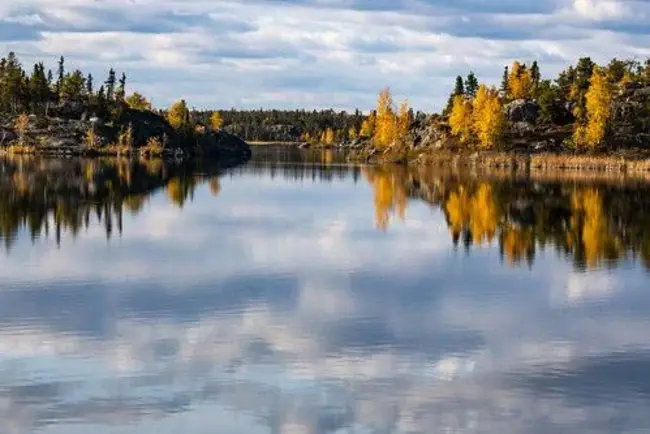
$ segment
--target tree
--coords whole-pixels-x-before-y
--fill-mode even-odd
[[[55,90],[57,97],[60,97],[64,79],[65,77],[65,66],[64,64],[65,60],[63,56],[61,56],[58,63],[58,67],[57,71],[58,71],[56,86]]]
[[[122,75],[119,81],[118,86],[116,92],[116,100],[119,101],[124,101],[126,88],[126,82],[127,78],[125,73],[122,73]]]
[[[348,138],[350,142],[352,142],[356,140],[358,138],[359,134],[359,133],[356,127],[355,126],[351,126],[348,130]]]
[[[457,95],[454,99],[449,120],[452,132],[455,136],[459,137],[462,142],[466,142],[471,138],[472,126],[472,104],[462,95]]]
[[[397,125],[396,138],[399,140],[404,139],[409,132],[413,121],[412,117],[412,112],[409,108],[408,101],[405,101],[400,104],[397,117]]]
[[[372,111],[368,117],[363,121],[360,132],[360,136],[364,138],[369,138],[373,137],[375,133],[376,119],[376,111]]]
[[[379,94],[377,105],[377,115],[374,138],[375,144],[381,148],[386,147],[393,143],[395,139],[396,127],[396,121],[392,96],[389,88],[385,87]]]
[[[83,74],[80,70],[76,70],[72,73],[66,74],[62,83],[60,91],[60,96],[61,100],[68,100],[79,99],[83,95],[86,88],[86,80]]]
[[[37,63],[35,65],[29,81],[29,94],[33,109],[40,105],[47,104],[49,97],[49,87],[43,63]]]
[[[185,100],[180,100],[172,105],[169,110],[167,115],[169,123],[173,128],[177,129],[181,129],[189,125],[189,111],[186,104]]]
[[[509,70],[508,66],[505,66],[500,89],[501,94],[503,98],[507,100],[509,96],[510,92],[509,91]]]
[[[109,71],[109,74],[105,84],[106,97],[107,101],[111,102],[113,101],[115,96],[116,76],[115,70],[111,68]]]
[[[210,124],[213,130],[217,131],[221,129],[224,123],[223,119],[221,115],[218,111],[214,111],[211,116],[210,119]]]
[[[448,100],[447,105],[443,112],[446,115],[450,114],[453,106],[454,98],[459,95],[465,95],[465,88],[463,79],[461,76],[457,76],[456,78],[454,90],[450,95]]]
[[[143,111],[152,109],[152,105],[144,96],[137,92],[135,92],[128,96],[125,101],[129,107],[135,110],[141,110]]]
[[[93,94],[94,88],[93,90],[94,82],[93,74],[89,73],[86,79],[86,92],[89,97],[93,95]]]
[[[473,99],[476,95],[479,87],[479,83],[473,71],[470,71],[466,79],[465,84],[465,92],[468,98]]]
[[[530,71],[531,83],[530,93],[533,98],[536,98],[539,87],[541,80],[541,75],[539,67],[537,61],[533,61]]]
[[[511,99],[528,99],[530,96],[532,81],[531,72],[522,64],[517,61],[515,61],[512,66],[508,82],[508,86]]]
[[[332,128],[327,128],[325,132],[324,133],[324,138],[323,143],[327,145],[332,145],[335,141],[335,134]]]
[[[15,130],[18,136],[18,141],[21,147],[26,144],[26,134],[29,128],[29,117],[26,113],[22,113],[16,118],[14,125]]]
[[[473,128],[483,149],[493,149],[502,135],[505,127],[505,119],[502,106],[499,98],[498,91],[494,88],[489,88],[482,84],[478,91],[472,107]]]
[[[595,147],[602,143],[606,135],[611,119],[613,94],[611,84],[607,81],[606,72],[599,68],[595,68],[590,81],[590,85],[585,97],[586,103],[586,123],[578,124],[574,136],[576,143],[581,146]]]

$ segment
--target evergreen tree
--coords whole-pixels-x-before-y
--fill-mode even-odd
[[[123,101],[125,97],[126,83],[127,78],[125,73],[122,73],[121,77],[119,80],[118,87],[116,93],[116,100],[119,101]]]
[[[93,77],[91,73],[89,73],[86,79],[86,92],[89,97],[91,97],[93,94],[94,88],[93,90],[94,85],[94,81]]]
[[[56,85],[55,92],[58,98],[59,97],[60,97],[62,87],[65,76],[65,68],[64,63],[65,61],[63,56],[61,56],[58,63],[58,72]]]
[[[465,82],[465,92],[468,98],[472,99],[476,97],[479,86],[479,83],[473,71],[470,71]]]
[[[506,101],[509,97],[509,70],[508,66],[505,66],[501,84],[500,91],[502,96]]]
[[[107,79],[105,83],[106,99],[109,103],[110,102],[114,101],[115,95],[116,80],[116,76],[115,69],[111,68]]]
[[[531,86],[530,93],[532,98],[536,98],[539,87],[541,80],[541,73],[537,61],[533,61],[530,72],[531,80]]]

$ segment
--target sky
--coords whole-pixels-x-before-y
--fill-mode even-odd
[[[456,75],[465,75],[473,69],[481,81],[498,85],[504,66],[516,59],[526,61],[539,60],[544,75],[552,76],[585,54],[602,63],[613,57],[645,59],[650,56],[650,0],[221,0],[1,0],[0,5],[0,48],[3,54],[13,49],[26,64],[44,60],[51,68],[62,54],[71,68],[80,68],[102,78],[111,65],[129,76],[129,91],[140,91],[152,99],[155,106],[164,107],[182,97],[195,108],[301,108],[370,109],[380,89],[389,85],[396,100],[407,99],[417,110],[436,111],[444,105]]]

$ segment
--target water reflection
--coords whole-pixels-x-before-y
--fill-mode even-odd
[[[384,231],[388,229],[391,214],[395,214],[403,220],[409,203],[408,198],[421,200],[439,209],[444,213],[454,244],[462,243],[465,249],[498,243],[501,255],[511,265],[534,264],[536,249],[552,249],[572,260],[577,268],[596,268],[604,266],[614,266],[629,258],[639,258],[646,267],[650,267],[650,202],[645,199],[645,190],[650,184],[620,184],[607,179],[596,182],[577,179],[565,179],[561,181],[542,181],[532,178],[495,177],[488,174],[473,175],[469,173],[397,167],[364,168],[364,174],[374,189],[377,226]]]
[[[614,433],[646,429],[650,389],[645,373],[649,360],[647,273],[634,258],[641,255],[644,211],[641,185],[585,181],[558,182],[460,173],[419,172],[402,168],[349,168],[313,152],[296,161],[282,155],[255,159],[248,166],[216,171],[166,167],[143,194],[145,204],[122,214],[122,235],[106,242],[105,220],[92,220],[76,238],[70,227],[62,224],[61,240],[31,239],[24,217],[0,263],[0,433],[42,432],[47,434],[106,433],[247,432],[272,433],[411,432],[514,433],[579,432]],[[112,176],[112,198],[130,190]],[[38,189],[21,200],[40,202]],[[499,257],[517,264],[534,266],[502,267]],[[57,203],[55,190],[48,189],[48,203]],[[588,243],[597,253],[579,253]]]

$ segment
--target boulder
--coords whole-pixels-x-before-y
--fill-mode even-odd
[[[510,122],[520,122],[535,123],[539,116],[539,106],[536,102],[521,100],[515,100],[511,102],[504,107],[504,111],[507,118]]]
[[[146,145],[149,138],[157,137],[166,142],[167,147],[177,147],[179,142],[177,133],[165,118],[157,114],[150,111],[144,111],[128,108],[123,110],[118,120],[118,124],[125,128],[131,127],[133,136],[134,144],[138,148]]]
[[[15,132],[11,130],[2,128],[0,128],[0,146],[4,146],[9,145],[9,143],[14,141],[18,138]]]

